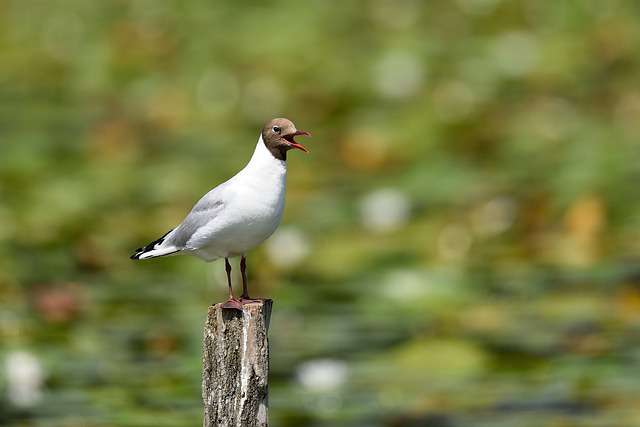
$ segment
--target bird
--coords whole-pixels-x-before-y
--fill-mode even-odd
[[[241,310],[243,305],[255,301],[249,294],[246,267],[246,254],[273,234],[281,222],[285,201],[287,166],[287,152],[293,149],[309,152],[305,146],[294,139],[299,136],[310,136],[309,132],[298,130],[292,121],[285,118],[275,118],[266,123],[261,130],[253,155],[243,169],[231,178],[212,189],[197,202],[181,223],[147,245],[137,249],[130,257],[135,261],[182,254],[193,255],[209,263],[224,257],[229,297],[222,307]],[[231,266],[228,259],[240,256],[240,267],[244,291],[239,299],[234,297],[231,279]]]

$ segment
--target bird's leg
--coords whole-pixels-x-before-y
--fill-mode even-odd
[[[227,276],[229,295],[229,299],[234,299],[232,287],[231,272],[232,271],[231,266],[228,260],[228,258],[225,258],[225,268]]]
[[[246,269],[246,260],[245,255],[241,257],[240,265],[242,280],[243,288],[243,292],[241,298],[246,299],[244,298],[249,299],[248,291],[248,287]]]
[[[244,255],[241,257],[240,266],[243,284],[243,292],[241,296],[241,301],[243,304],[246,303],[255,302],[259,300],[252,299],[249,295],[248,288],[248,282],[246,270],[246,258]]]
[[[226,308],[237,309],[242,310],[240,302],[234,298],[233,294],[231,276],[231,266],[227,258],[225,256],[225,268],[227,276],[229,293],[229,299],[221,307]]]

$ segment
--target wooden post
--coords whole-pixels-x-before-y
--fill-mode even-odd
[[[203,349],[203,367],[202,394],[204,406],[204,427],[268,427],[268,381],[269,353],[267,334],[271,315],[272,300],[269,299],[243,305],[243,311],[222,308],[221,303],[209,307],[207,320],[204,328]]]

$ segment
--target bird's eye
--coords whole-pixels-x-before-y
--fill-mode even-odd
[[[276,133],[280,133],[281,132],[281,128],[277,126],[275,126],[271,129]]]

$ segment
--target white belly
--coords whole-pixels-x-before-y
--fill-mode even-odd
[[[244,200],[234,211],[238,213],[228,220],[227,225],[216,234],[215,240],[209,247],[213,249],[217,249],[218,257],[227,256],[235,256],[243,254],[257,246],[273,234],[281,221],[284,204],[284,196],[279,200],[270,200],[266,202],[255,198],[251,200]]]
[[[284,185],[277,186],[260,184],[254,185],[246,185],[236,187],[232,196],[225,205],[223,211],[196,237],[194,254],[208,261],[212,261],[224,257],[231,257],[241,255],[256,247],[274,233],[280,223],[284,207],[284,200],[285,190]],[[269,186],[268,190],[264,187]]]

